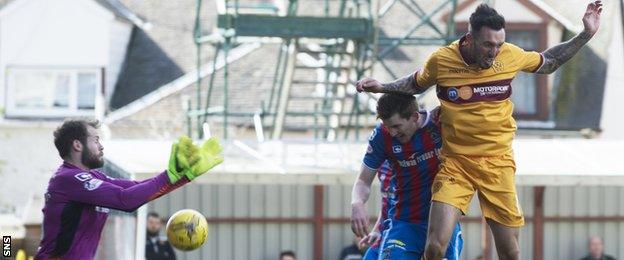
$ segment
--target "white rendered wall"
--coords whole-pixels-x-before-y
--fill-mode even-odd
[[[103,68],[107,71],[105,83],[114,83],[120,70],[131,29],[130,24],[116,20],[112,13],[93,1],[55,0],[18,0],[3,8],[0,12],[0,73],[0,106],[4,108],[6,99],[6,80],[7,68],[11,67],[74,68]]]

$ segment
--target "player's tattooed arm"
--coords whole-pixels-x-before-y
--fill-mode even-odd
[[[544,64],[535,72],[542,74],[548,74],[553,72],[575,55],[593,36],[598,30],[600,23],[600,17],[602,10],[602,1],[594,1],[588,5],[582,20],[585,29],[578,35],[566,42],[560,44],[549,49],[542,53],[544,58]]]
[[[422,93],[425,90],[418,87],[415,80],[415,73],[410,74],[389,83],[381,83],[375,79],[368,77],[358,81],[356,85],[358,92],[363,92],[361,91],[376,93],[387,93],[406,94],[410,95]]]
[[[549,74],[555,71],[562,65],[574,56],[592,37],[592,35],[584,31],[579,34],[573,38],[566,42],[560,44],[549,49],[542,53],[544,60],[543,65],[535,72],[541,74]]]
[[[412,73],[396,80],[391,82],[382,84],[383,88],[383,93],[388,93],[407,94],[411,95],[415,94],[419,94],[423,92],[416,84],[414,74]]]

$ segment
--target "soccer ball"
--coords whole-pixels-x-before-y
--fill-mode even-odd
[[[196,249],[203,245],[207,239],[208,231],[208,225],[204,216],[197,211],[190,209],[184,209],[173,214],[169,219],[166,226],[166,231],[168,239],[171,245],[178,249],[185,251],[188,251]]]

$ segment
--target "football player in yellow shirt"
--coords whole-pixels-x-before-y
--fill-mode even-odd
[[[526,51],[505,41],[505,20],[496,10],[484,4],[480,5],[470,17],[470,31],[459,40],[434,52],[428,59],[422,69],[389,83],[383,84],[373,78],[364,78],[357,83],[358,91],[389,93],[420,94],[433,85],[437,85],[437,94],[441,103],[442,145],[442,164],[432,186],[432,204],[429,217],[429,226],[425,250],[425,259],[441,259],[454,227],[461,215],[466,213],[473,194],[478,192],[481,209],[493,234],[498,254],[500,259],[519,259],[518,233],[525,221],[517,199],[514,180],[515,166],[511,144],[517,125],[512,117],[513,107],[511,100],[511,82],[518,71],[546,74],[553,72],[577,53],[579,49],[587,43],[598,30],[602,8],[601,0],[588,4],[583,20],[584,30],[572,39],[540,53]]]

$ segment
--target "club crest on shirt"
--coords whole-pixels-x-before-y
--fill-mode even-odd
[[[498,73],[503,71],[504,69],[503,63],[501,61],[495,60],[492,65],[493,70]]]
[[[103,182],[102,180],[96,179],[92,179],[84,183],[84,188],[90,191],[97,189]]]
[[[75,178],[83,182],[89,180],[93,178],[91,174],[86,172],[82,172],[75,175]]]
[[[394,145],[393,148],[393,152],[396,153],[401,153],[402,151],[402,147],[399,145]]]

